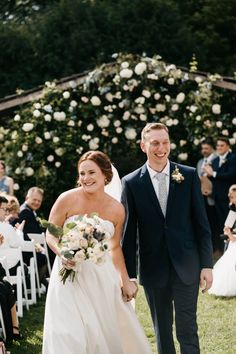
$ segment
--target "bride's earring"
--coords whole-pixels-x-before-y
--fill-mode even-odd
[[[105,185],[107,185],[107,181],[106,177],[104,181]]]

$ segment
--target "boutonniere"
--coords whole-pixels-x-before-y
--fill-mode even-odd
[[[175,168],[171,175],[173,181],[177,182],[175,183],[180,183],[184,180],[184,176],[180,173],[179,169],[176,165]]]

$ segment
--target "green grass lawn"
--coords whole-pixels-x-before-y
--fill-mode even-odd
[[[199,298],[198,315],[199,333],[201,349],[201,354],[216,354],[220,353],[225,354],[236,354],[236,297],[232,298],[216,298],[206,294],[202,296],[201,292]],[[21,330],[25,337],[23,341],[19,342],[15,342],[10,349],[11,354],[40,354],[42,346],[43,321],[44,311],[44,306],[45,298],[41,299],[36,306],[31,306],[29,311],[24,311],[24,317],[20,321]],[[136,304],[136,310],[139,318],[152,345],[153,351],[156,354],[155,338],[148,309],[142,289],[141,287]],[[176,346],[178,349],[178,345],[176,342]],[[177,351],[179,354],[179,349]]]

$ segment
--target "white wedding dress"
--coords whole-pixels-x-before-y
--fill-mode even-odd
[[[212,286],[208,292],[210,294],[217,296],[225,296],[229,297],[232,296],[236,296],[236,242],[232,242],[230,241],[227,249],[221,258],[217,262],[214,266],[213,271],[213,282]]]
[[[67,279],[64,285],[58,273],[61,268],[61,262],[59,257],[56,257],[51,275],[46,302],[43,345],[43,354],[151,354],[152,352],[149,343],[130,303],[124,302],[121,295],[120,281],[119,276],[113,264],[109,255],[106,262],[102,265],[97,265],[88,260],[81,263],[81,269],[77,274],[73,282]],[[66,222],[72,221],[75,216],[71,216]],[[108,221],[114,229],[113,224],[109,221]]]

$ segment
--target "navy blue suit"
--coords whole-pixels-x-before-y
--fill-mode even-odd
[[[137,271],[139,274],[140,282],[144,287],[154,324],[158,344],[159,354],[163,353],[170,354],[175,353],[172,332],[173,312],[172,303],[174,299],[176,316],[177,337],[180,343],[182,353],[199,353],[196,319],[196,307],[198,292],[200,269],[205,268],[213,268],[211,234],[207,218],[203,199],[200,188],[200,181],[196,169],[170,162],[170,181],[166,215],[164,216],[154,190],[146,164],[122,179],[123,188],[122,201],[125,207],[127,216],[125,224],[122,245],[128,273],[131,278],[137,277]],[[184,179],[180,184],[173,180],[171,175],[176,165],[181,173]],[[137,246],[139,260],[137,260]],[[139,263],[139,270],[136,269]]]
[[[226,157],[225,162],[219,167],[220,158],[218,157],[212,161],[212,166],[213,170],[217,173],[215,178],[213,177],[211,178],[213,185],[213,193],[212,195],[215,201],[215,205],[217,217],[218,229],[218,234],[221,234],[223,232],[224,224],[226,218],[228,214],[229,203],[228,194],[229,188],[232,184],[236,184],[236,155],[229,152]],[[221,251],[224,247],[223,241],[221,243]]]

